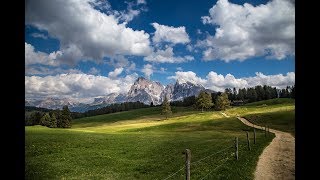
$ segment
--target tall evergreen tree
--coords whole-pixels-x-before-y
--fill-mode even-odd
[[[165,98],[162,104],[162,114],[164,114],[166,118],[167,119],[169,115],[173,114],[172,113],[171,109],[170,104],[166,96],[165,97]]]
[[[206,109],[211,108],[214,104],[212,103],[212,99],[211,94],[204,91],[201,91],[196,99],[196,107],[201,109],[203,113],[203,109],[206,108]]]
[[[49,127],[51,118],[49,114],[50,113],[45,113],[41,119],[40,121],[42,126],[46,126]]]
[[[57,126],[57,119],[54,112],[51,112],[50,120],[49,123],[48,127],[52,128],[56,128]]]
[[[227,88],[226,87],[225,92],[230,100],[231,98],[232,100],[232,96],[233,94],[231,88]]]
[[[61,113],[61,127],[66,128],[70,128],[71,126],[71,122],[72,120],[70,111],[68,107],[69,106],[64,106]]]
[[[230,101],[237,100],[237,92],[235,86],[233,89],[233,99],[229,99],[232,100]]]
[[[295,99],[295,86],[296,85],[292,86],[291,94],[291,98]]]
[[[229,107],[230,107],[230,100],[229,100],[227,95],[226,93],[222,93],[222,94],[218,96],[215,107],[216,107],[217,110],[224,110]]]
[[[244,100],[244,96],[243,89],[239,89],[238,98],[240,100]]]
[[[259,85],[255,87],[255,89],[257,96],[257,101],[259,101],[263,100],[265,95],[264,94],[264,88],[263,90],[262,86]]]

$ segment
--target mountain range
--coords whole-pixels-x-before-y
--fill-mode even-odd
[[[197,84],[187,81],[182,82],[177,80],[176,83],[169,84],[166,86],[162,85],[161,83],[156,81],[152,81],[143,77],[139,77],[133,84],[130,89],[126,94],[116,93],[112,93],[105,96],[100,96],[94,98],[92,103],[87,104],[79,102],[75,100],[66,98],[58,99],[60,98],[47,98],[39,100],[34,100],[30,99],[25,101],[25,106],[32,106],[50,109],[60,109],[67,104],[71,111],[78,112],[83,112],[107,106],[111,104],[117,103],[128,102],[134,102],[139,101],[145,104],[151,104],[151,101],[154,105],[158,105],[162,103],[165,97],[170,101],[179,101],[183,100],[183,98],[195,95],[196,97],[202,89],[211,93],[215,91],[205,89],[201,84]]]

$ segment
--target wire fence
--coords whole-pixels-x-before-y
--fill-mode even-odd
[[[240,140],[238,138],[238,141],[234,140],[225,142],[219,145],[227,143],[233,144],[230,146],[228,146],[222,149],[193,162],[189,162],[189,167],[193,167],[190,169],[194,172],[198,172],[208,168],[208,164],[211,163],[215,163],[216,166],[210,166],[210,169],[212,168],[211,167],[215,167],[214,168],[207,173],[200,179],[203,180],[209,177],[214,172],[219,168],[227,163],[231,156],[232,157],[236,160],[236,158],[234,158],[237,153],[235,152],[239,150],[244,151],[250,151],[251,147],[250,142],[252,141],[253,137],[248,137],[246,140],[245,136],[246,138],[245,134]],[[171,178],[178,174],[180,171],[185,170],[187,175],[187,164],[176,171],[172,173],[164,179],[162,180],[166,180]],[[231,149],[235,150],[231,153],[226,153],[226,152]],[[224,157],[221,154],[223,153],[228,156]],[[208,158],[216,158],[213,160],[209,161],[207,160],[211,160]],[[220,156],[224,158],[219,160],[218,160]],[[198,169],[199,170],[195,170],[197,167]],[[217,161],[219,162],[217,166]],[[249,162],[247,160],[246,164]],[[200,167],[201,169],[200,171],[199,169]],[[182,175],[180,172],[180,176]],[[196,175],[200,176],[199,174]],[[216,156],[219,155],[219,157]]]
[[[198,164],[204,160],[214,156],[215,155],[219,154],[223,152],[225,152],[230,149],[235,147],[233,146],[229,146],[227,147],[222,149],[209,155],[194,162],[190,163],[190,165],[196,166],[194,165]],[[172,177],[173,177],[179,172],[183,170],[185,170],[185,166],[182,167],[178,170],[171,174],[167,177],[164,179],[162,180],[166,180],[171,178]]]

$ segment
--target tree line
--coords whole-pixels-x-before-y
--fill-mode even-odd
[[[265,85],[263,86],[259,85],[251,88],[241,88],[237,91],[234,87],[232,91],[230,88],[225,89],[225,91],[228,95],[228,97],[231,101],[235,101],[239,100],[247,102],[253,102],[277,98],[295,98],[295,85],[293,86],[287,86],[286,88],[282,89],[277,89],[277,88]]]
[[[138,102],[127,102],[116,104],[112,104],[105,107],[100,108],[92,110],[87,111],[83,113],[72,112],[73,119],[74,118],[79,118],[83,117],[94,116],[99,115],[112,113],[126,111],[134,109],[136,109],[150,107],[150,105],[147,105],[141,102],[137,101]]]
[[[70,128],[71,126],[72,120],[71,113],[68,107],[69,106],[65,106],[60,110],[49,110],[44,108],[26,107],[25,108],[26,113],[25,116],[25,125],[28,126],[36,125],[40,125],[52,128]]]
[[[172,113],[170,106],[183,106],[185,107],[192,106],[197,109],[201,109],[202,113],[206,108],[206,110],[210,109],[217,110],[224,110],[232,105],[240,105],[248,102],[252,102],[271,99],[278,98],[295,98],[295,86],[288,86],[283,89],[277,89],[277,88],[265,85],[263,86],[259,85],[251,88],[240,88],[237,92],[236,88],[231,89],[227,87],[224,92],[210,93],[206,91],[201,91],[197,97],[195,96],[186,97],[181,101],[175,101],[168,103],[168,100],[166,98],[162,106],[162,114],[165,114],[167,120],[167,116]]]
[[[253,102],[277,98],[295,98],[295,85],[293,86],[287,86],[286,88],[282,89],[278,89],[274,87],[263,85],[265,86],[261,86],[259,85],[254,87],[248,88],[240,88],[237,92],[236,88],[230,89],[232,88],[226,88],[224,92],[225,93],[226,93],[231,105],[237,105],[240,101],[241,103],[240,104],[248,103]],[[189,96],[191,97],[187,97],[180,101],[176,101],[170,102],[171,107],[172,106],[181,106],[186,107],[195,105],[197,100],[196,96]],[[214,92],[216,93],[211,93],[211,99],[214,105],[219,97],[223,93],[219,92]],[[222,109],[217,106],[216,108],[213,104],[212,108],[217,109]]]

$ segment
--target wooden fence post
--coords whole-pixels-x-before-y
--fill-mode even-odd
[[[186,180],[190,180],[190,167],[191,155],[191,151],[188,149],[186,149],[186,154],[185,152],[186,156],[185,166],[186,168]]]
[[[235,157],[237,161],[238,159],[238,137],[236,137],[235,140]]]
[[[248,131],[246,131],[247,139],[247,143],[249,151],[251,150],[249,136]]]
[[[256,144],[256,132],[254,128],[254,144]]]

